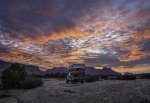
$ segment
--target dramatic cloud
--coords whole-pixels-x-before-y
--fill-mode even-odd
[[[116,70],[121,72],[128,71],[137,71],[144,70],[144,66],[146,71],[150,70],[150,51],[149,47],[150,41],[150,4],[149,0],[0,0],[0,59],[8,61],[15,61],[37,65],[44,67],[63,66],[67,66],[73,63],[85,63],[89,66],[107,66],[112,67]]]

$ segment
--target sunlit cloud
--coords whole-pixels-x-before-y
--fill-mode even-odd
[[[150,17],[149,13],[150,9],[150,4],[148,0],[131,0],[133,1],[125,0],[94,0],[81,0],[77,1],[71,0],[53,0],[35,1],[37,0],[29,1],[30,0],[24,1],[15,0],[14,2],[10,1],[2,0],[0,2],[0,59],[8,61],[15,61],[24,63],[28,64],[32,64],[48,68],[62,66],[68,66],[72,63],[85,63],[90,66],[94,66],[96,67],[105,65],[106,66],[116,68],[115,70],[122,72],[125,71],[132,71],[149,70],[142,67],[142,69],[136,69],[137,63],[133,63],[136,61],[145,60],[147,64],[150,53],[148,47],[149,49],[150,34],[149,36],[150,28]],[[128,67],[131,62],[133,66]],[[120,69],[124,67],[127,69]],[[149,66],[148,64],[146,68]]]

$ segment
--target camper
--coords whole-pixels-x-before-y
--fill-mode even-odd
[[[66,81],[67,83],[72,82],[70,83],[75,83],[79,82],[84,83],[85,79],[85,72],[86,68],[85,64],[74,64],[69,67],[69,72],[67,76]]]

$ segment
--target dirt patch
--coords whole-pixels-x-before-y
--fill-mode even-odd
[[[15,90],[11,91],[11,93],[13,96],[13,97],[17,98],[17,101],[21,103],[150,103],[150,82],[149,80],[145,80],[125,81],[111,80],[92,82],[94,83],[86,83],[80,84],[82,83],[72,84],[68,84],[64,82],[66,81],[55,79],[50,79],[45,81],[44,80],[44,85],[40,87],[28,90],[20,91],[22,90]]]

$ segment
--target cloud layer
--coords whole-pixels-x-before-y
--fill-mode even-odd
[[[143,66],[142,71],[144,67],[149,68],[150,66],[150,54],[149,50],[150,36],[150,4],[149,0],[31,0],[0,0],[0,59],[8,61],[15,61],[37,65],[45,67],[62,66],[67,66],[72,63],[85,63],[89,66],[107,66],[112,67],[118,71],[122,72],[127,71],[133,71],[131,68],[135,68],[133,69],[139,71],[139,67]]]

